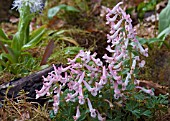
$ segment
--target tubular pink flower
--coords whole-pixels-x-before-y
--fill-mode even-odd
[[[76,81],[73,87],[73,90],[78,91],[81,85],[77,82]]]
[[[120,97],[121,97],[121,93],[119,89],[118,88],[118,83],[116,82],[114,82],[114,98],[117,99]]]
[[[102,58],[107,60],[105,61],[108,62],[112,62],[114,60],[113,57],[108,57],[106,53]]]
[[[59,107],[60,106],[53,106],[54,115],[55,114],[57,114]]]
[[[85,100],[83,95],[82,86],[79,88],[79,94],[78,98],[79,100],[79,104],[83,105],[85,102]]]
[[[132,63],[132,65],[131,69],[134,70],[136,66],[136,59],[134,59]]]
[[[146,89],[142,87],[138,86],[135,87],[139,89],[140,89],[144,92],[152,96],[154,96],[154,91],[153,93],[152,89]]]
[[[96,91],[98,91],[103,88],[103,82],[98,82],[100,83],[96,82],[95,83]]]
[[[89,84],[85,81],[83,79],[83,82],[85,86],[88,90],[89,91],[90,91],[93,96],[96,96],[97,94],[96,88],[91,88]]]
[[[122,63],[121,61],[120,63],[119,63],[112,68],[116,69],[119,69],[121,67]]]
[[[79,74],[80,72],[80,70],[76,70],[72,68],[70,68],[72,74]]]
[[[116,12],[116,11],[121,4],[123,4],[123,2],[119,2],[111,11],[112,14],[115,14]]]
[[[55,115],[58,111],[59,106],[58,108],[60,101],[60,94],[62,86],[60,84],[60,86],[57,91],[56,94],[57,92],[57,94],[53,96],[54,103],[53,104],[53,108]]]
[[[102,117],[98,110],[96,110],[96,111],[98,115],[98,120],[101,121],[106,121],[106,118],[102,118]]]
[[[81,84],[85,76],[85,70],[80,77],[78,83]]]
[[[65,98],[66,102],[73,101],[71,102],[75,102],[75,98],[78,94],[78,92],[73,93],[75,94],[70,94],[69,92]]]
[[[139,63],[139,67],[142,67],[140,68],[144,67],[145,63],[145,61],[143,60]]]
[[[80,113],[79,106],[77,106],[76,116],[73,116],[74,121],[78,121],[76,120],[80,117]]]
[[[111,50],[111,46],[109,44],[106,49],[108,51],[111,53],[114,53],[116,51],[112,49]]]
[[[70,91],[72,91],[74,87],[74,85],[77,83],[73,81],[71,81],[66,85],[68,86]]]
[[[130,77],[131,79],[131,74],[129,72],[126,77],[125,81],[122,85],[122,90],[125,90],[127,85],[128,85],[129,81]]]
[[[73,68],[82,68],[84,66],[79,63],[74,63],[70,66]]]
[[[127,49],[127,47],[129,43],[129,40],[128,37],[125,41],[125,46]]]
[[[112,70],[112,66],[108,66],[109,70],[111,74],[115,81],[116,80],[120,85],[122,83],[121,80],[121,76],[119,76],[117,75],[117,71],[116,70]],[[120,82],[121,83],[119,83],[119,82]]]
[[[70,69],[71,66],[70,66],[63,68],[62,66],[59,68],[61,72],[65,72],[69,69]]]
[[[89,99],[90,98],[87,98],[89,110],[91,114],[91,117],[95,118],[96,116],[96,110],[94,109],[93,108],[91,103]]]
[[[112,35],[108,35],[108,39],[115,39],[117,36],[119,32],[122,28],[120,28]]]
[[[120,60],[125,54],[123,51],[120,55],[115,58],[116,61]]]
[[[99,59],[95,59],[92,55],[91,58],[95,63],[97,66],[102,66],[103,65],[102,61],[98,58]]]
[[[106,74],[107,76],[106,68],[107,67],[103,66],[103,70],[102,74],[101,79],[103,85],[107,83],[107,78]]]
[[[96,68],[94,68],[90,66],[85,63],[84,66],[90,71],[98,71],[98,69]]]
[[[148,48],[144,49],[138,41],[138,47],[140,51],[140,53],[147,57],[148,57]]]
[[[35,89],[36,93],[36,99],[38,99],[38,98],[43,96],[48,93],[46,92],[49,92],[50,86],[46,86],[44,84],[40,91],[36,90]]]
[[[117,18],[118,15],[116,14],[113,18],[107,17],[106,18],[108,22],[114,22]],[[108,23],[107,22],[107,24],[108,24]]]
[[[120,29],[121,24],[124,19],[121,19],[117,24],[113,26],[114,30],[118,30],[119,27]]]

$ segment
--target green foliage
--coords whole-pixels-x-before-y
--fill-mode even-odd
[[[30,28],[29,30],[31,20],[32,20],[35,14],[36,13],[30,13],[30,9],[29,6],[25,6],[27,7],[23,7],[19,12],[20,12],[20,20],[18,26],[18,30],[15,35],[14,35],[12,40],[10,40],[2,29],[0,29],[0,48],[2,51],[2,53],[0,53],[1,58],[0,59],[1,68],[7,68],[11,71],[10,72],[16,73],[14,70],[13,66],[17,68],[14,69],[17,71],[21,69],[16,69],[21,67],[17,65],[22,65],[22,63],[26,63],[29,58],[31,59],[32,58],[29,52],[27,52],[25,51],[34,47],[42,40],[44,35],[45,35],[46,29],[45,25],[37,29],[30,33]],[[11,68],[8,67],[12,66],[11,67]],[[26,60],[24,59],[27,58]]]
[[[167,5],[161,12],[159,16],[159,33],[160,33],[166,29],[170,26],[170,15],[169,17],[170,13],[170,0]]]
[[[153,49],[155,44],[157,44],[159,48],[160,46],[161,48],[162,43],[163,44],[168,48],[170,48],[170,46],[167,42],[160,38],[149,38],[151,39],[142,38],[138,37],[139,42],[143,45],[147,45],[150,49]],[[158,36],[160,36],[159,34]]]
[[[157,4],[159,0],[151,0],[148,2],[141,2],[137,7],[138,16],[139,18],[143,18],[145,13],[145,12],[153,10],[155,10],[156,4]]]
[[[155,96],[151,96],[140,91],[139,92],[135,91],[133,91],[134,89],[134,85],[129,85],[128,90],[126,90],[127,94],[125,102],[121,102],[121,100],[115,100],[111,98],[114,93],[113,91],[108,88],[102,89],[103,90],[99,93],[100,97],[94,97],[87,93],[84,94],[85,98],[90,96],[91,100],[93,100],[92,104],[94,108],[98,108],[99,111],[103,113],[105,112],[106,118],[107,121],[117,121],[124,120],[128,121],[147,120],[154,120],[155,118],[156,113],[160,111],[165,112],[167,111],[168,99],[168,95],[163,95]],[[75,99],[75,103],[69,102],[69,103],[64,101],[63,102],[64,98],[68,92],[67,88],[63,93],[61,99],[61,106],[56,116],[52,110],[50,112],[50,117],[52,120],[71,121],[73,120],[73,115],[75,115],[78,98]],[[90,118],[88,109],[87,104],[84,104],[80,106],[80,111],[81,115],[78,120],[79,121],[89,120],[94,121],[98,121],[97,118]],[[104,101],[105,97],[108,101]],[[108,102],[109,100],[110,104]],[[112,105],[113,107],[110,106]]]
[[[170,34],[170,15],[169,17],[170,11],[170,1],[168,1],[168,3],[166,7],[162,10],[159,16],[159,26],[158,27],[159,31],[159,35],[156,37],[162,40],[162,42],[160,42],[159,47],[161,47],[163,43],[169,48],[170,47],[169,43],[168,45],[166,41],[165,42],[166,37]]]
[[[48,12],[48,18],[50,18],[50,19],[54,17],[60,10],[63,10],[69,12],[79,12],[79,10],[72,6],[64,5],[66,4],[63,4],[59,5],[49,9]]]

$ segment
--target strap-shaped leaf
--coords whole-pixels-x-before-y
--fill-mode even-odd
[[[30,38],[29,42],[22,47],[22,51],[23,50],[34,47],[36,45],[42,40],[42,38],[46,31],[46,28],[43,26],[38,29],[34,31],[33,32],[30,37]]]
[[[159,16],[159,28],[158,26],[159,30],[159,34],[160,33],[170,25],[170,0],[169,0],[167,5],[161,12]]]
[[[17,62],[13,59],[12,55],[4,53],[2,53],[2,57],[6,58],[8,60],[12,63],[13,63]]]
[[[1,27],[0,29],[0,38],[5,40],[9,40],[9,39],[5,33],[2,29]]]
[[[12,49],[20,51],[22,46],[22,42],[19,40],[21,40],[19,34],[19,32],[17,32],[14,36],[12,41],[11,48],[14,48]]]
[[[21,51],[15,50],[14,49],[9,47],[9,46],[6,47],[8,51],[8,53],[4,53],[3,57],[4,56],[5,57],[10,61],[12,62],[10,63],[17,63],[18,61],[19,56],[21,55]]]
[[[158,36],[158,38],[163,38],[167,36],[169,33],[170,35],[170,26],[169,26],[162,31],[161,32]]]

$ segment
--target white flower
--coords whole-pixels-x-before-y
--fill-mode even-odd
[[[40,12],[43,10],[44,6],[44,4],[42,0],[15,0],[13,3],[13,8],[11,9],[17,8],[15,9],[19,10],[24,7],[29,6],[30,10],[31,13]]]

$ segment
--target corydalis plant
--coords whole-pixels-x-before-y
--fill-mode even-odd
[[[136,38],[136,31],[134,30],[131,21],[132,23],[132,21],[129,14],[128,16],[125,11],[120,7],[119,6],[124,3],[120,2],[112,9],[107,9],[108,12],[106,16],[107,21],[106,24],[109,24],[111,28],[110,32],[111,33],[107,35],[108,41],[107,41],[109,44],[107,48],[106,48],[108,52],[112,53],[112,57],[108,57],[106,53],[103,57],[107,61],[105,62],[109,63],[108,67],[110,75],[114,78],[115,82],[114,81],[115,89],[115,98],[119,98],[121,95],[119,88],[118,90],[118,85],[122,85],[122,90],[126,90],[126,88],[130,81],[131,81],[132,84],[135,84],[135,80],[136,74],[135,72],[136,66],[140,67],[144,67],[145,62],[144,60],[140,61],[139,54],[141,54],[147,57],[148,57],[148,48],[144,49],[137,39]],[[122,78],[125,77],[118,73],[123,73],[121,72],[126,71],[126,78]],[[138,64],[137,66],[137,62],[139,62]],[[153,95],[152,90],[151,93]]]
[[[108,39],[108,46],[106,49],[113,55],[110,57],[106,54],[102,57],[105,59],[108,66],[103,65],[103,62],[98,58],[96,58],[97,53],[91,54],[90,51],[85,52],[81,50],[78,54],[74,59],[68,59],[68,66],[64,68],[62,66],[57,68],[54,65],[54,71],[50,72],[47,77],[44,77],[43,86],[41,90],[36,90],[36,99],[47,94],[49,95],[53,95],[54,104],[54,110],[55,114],[60,112],[59,108],[60,106],[60,98],[64,99],[65,102],[74,102],[78,103],[76,115],[72,117],[76,120],[81,116],[81,112],[80,108],[84,105],[87,105],[89,111],[92,118],[98,117],[98,120],[102,121],[106,120],[100,114],[98,109],[94,105],[95,99],[99,98],[99,95],[108,98],[104,99],[111,104],[113,103],[112,97],[114,97],[114,100],[121,100],[121,97],[126,100],[124,91],[127,90],[127,86],[130,84],[135,84],[135,79],[136,75],[135,71],[136,67],[143,67],[145,62],[144,60],[140,61],[139,54],[146,56],[148,56],[147,49],[143,48],[136,38],[136,33],[132,26],[130,16],[125,13],[124,10],[119,7],[123,2],[119,2],[113,9],[108,9],[108,13],[106,16],[107,20],[107,24],[111,26],[110,34],[107,35]],[[140,89],[145,92],[149,94],[153,95],[152,90],[148,90],[138,86],[136,88]],[[110,91],[111,95],[110,97],[106,96],[106,91]],[[64,87],[67,87],[67,89],[63,91]]]

